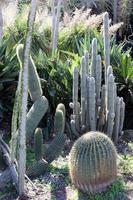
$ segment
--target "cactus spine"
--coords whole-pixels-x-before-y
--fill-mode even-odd
[[[105,13],[103,17],[103,26],[104,48],[104,56],[105,64],[104,73],[105,77],[104,78],[106,84],[102,85],[102,65],[101,56],[97,54],[97,40],[95,37],[92,42],[92,62],[90,67],[89,64],[89,54],[87,51],[81,60],[81,64],[80,75],[81,75],[80,84],[78,81],[78,72],[77,68],[74,68],[73,77],[73,102],[69,105],[73,109],[73,113],[71,117],[71,128],[73,133],[77,138],[79,135],[79,133],[84,133],[88,131],[102,131],[108,135],[108,136],[116,141],[122,133],[124,118],[125,105],[122,98],[120,105],[120,121],[118,124],[117,108],[118,110],[116,101],[117,97],[116,85],[114,76],[112,66],[110,66],[110,46],[109,48],[110,43],[109,32],[108,34],[109,24],[108,13]],[[81,91],[80,104],[78,101],[78,86],[81,85],[80,89]],[[116,138],[114,135],[116,132]],[[81,104],[81,106],[76,107]]]
[[[108,186],[115,180],[117,175],[117,171],[116,160],[117,156],[115,148],[111,140],[106,135],[99,132],[88,132],[79,138],[74,144],[72,148],[70,153],[69,164],[70,177],[74,185],[79,189],[84,192],[93,194],[104,191],[106,188]]]

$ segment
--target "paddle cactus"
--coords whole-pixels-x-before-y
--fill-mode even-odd
[[[72,102],[68,105],[73,109],[73,113],[71,117],[70,125],[72,133],[75,137],[79,137],[79,135],[88,131],[101,131],[105,133],[116,143],[119,137],[122,133],[123,123],[124,122],[125,104],[122,98],[117,97],[117,90],[114,76],[112,67],[110,65],[110,40],[108,31],[109,27],[109,22],[108,15],[106,12],[103,17],[103,26],[104,48],[104,57],[105,63],[103,66],[101,56],[97,54],[97,49],[98,45],[96,37],[92,40],[92,61],[90,65],[89,60],[89,53],[85,51],[85,55],[81,59],[81,66],[79,71],[77,67],[74,68],[73,75],[73,83]],[[120,111],[118,111],[117,105],[119,100],[120,102]],[[78,97],[79,85],[80,87],[80,103]],[[104,74],[102,69],[102,68],[104,68]],[[80,77],[80,83],[79,80],[79,75]],[[115,102],[117,98],[117,103]],[[103,79],[104,81],[104,86],[103,83]]]
[[[71,150],[70,154],[69,163],[70,177],[72,181],[73,184],[79,189],[84,192],[93,194],[104,191],[116,178],[117,174],[116,158],[117,156],[115,148],[112,142],[109,137],[102,133],[98,132],[88,132],[79,138],[74,144]]]

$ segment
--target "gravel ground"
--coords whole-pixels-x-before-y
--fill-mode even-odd
[[[30,199],[33,200],[87,200],[88,196],[85,195],[80,192],[79,193],[71,183],[69,178],[68,163],[69,152],[71,148],[72,144],[70,141],[67,141],[63,153],[62,151],[62,155],[57,158],[50,166],[47,172],[42,176],[36,179],[32,180],[36,188],[33,187],[30,182],[26,182],[26,192],[28,197],[17,198],[17,197],[13,188],[11,189],[7,189],[3,195],[3,192],[1,197],[1,190],[0,193],[0,200],[15,200],[19,199],[24,200]],[[131,170],[130,164],[128,159],[119,159],[119,166],[118,175],[124,179],[125,183],[125,192],[123,193],[119,193],[115,198],[110,200],[133,200],[133,167]],[[117,145],[117,149],[119,156],[125,156],[125,158],[133,155],[133,146],[126,143],[121,140]],[[98,200],[94,198],[90,199],[89,197],[89,200]]]

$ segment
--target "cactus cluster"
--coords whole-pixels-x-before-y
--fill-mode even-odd
[[[79,189],[84,192],[94,194],[100,192],[105,191],[108,185],[109,186],[116,179],[117,173],[116,159],[117,157],[116,151],[113,143],[109,137],[102,133],[92,131],[85,134],[79,138],[78,139],[74,144],[70,152],[69,165],[70,178],[71,178],[73,184]]]
[[[63,133],[64,133],[65,120],[65,106],[61,103],[57,106],[55,115],[54,124],[54,129],[55,137],[47,149],[43,143],[43,136],[41,128],[37,128],[40,121],[44,115],[47,111],[49,106],[47,98],[44,96],[42,96],[42,90],[40,80],[34,63],[31,57],[29,58],[28,79],[28,88],[31,100],[33,101],[33,104],[27,114],[26,125],[26,141],[28,144],[34,135],[34,147],[35,153],[36,163],[28,169],[27,174],[28,176],[33,177],[40,175],[45,172],[46,169],[48,165],[49,164],[59,155],[64,146],[66,138],[65,137]],[[17,48],[17,54],[20,65],[21,69],[22,67],[23,55],[23,48],[24,48],[22,44],[19,44]]]
[[[104,132],[117,143],[118,138],[122,133],[123,124],[124,120],[125,104],[122,97],[121,98],[117,96],[116,86],[115,79],[112,68],[110,65],[110,51],[109,44],[110,46],[109,37],[109,22],[108,13],[105,13],[103,19],[103,27],[104,49],[105,64],[104,69],[104,76],[103,78],[101,56],[97,52],[97,40],[95,37],[92,42],[92,61],[89,66],[89,54],[87,51],[81,60],[80,73],[77,67],[74,68],[73,75],[73,96],[72,101],[69,106],[73,109],[73,113],[71,117],[71,128],[72,132],[75,136],[79,136],[80,133],[84,133],[88,131],[100,131]],[[79,103],[78,95],[79,75],[80,74],[80,82],[81,98]],[[102,77],[105,81],[103,85]]]
[[[27,174],[29,177],[33,177],[38,176],[45,172],[46,169],[48,165],[49,164],[60,154],[62,149],[63,149],[66,139],[63,133],[64,133],[65,119],[65,107],[63,104],[59,104],[56,109],[55,117],[54,122],[54,130],[55,136],[53,140],[47,148],[45,146],[43,143],[43,137],[41,129],[36,129],[34,136],[34,147],[35,151],[36,163],[28,169]]]
[[[40,80],[33,61],[31,57],[29,58],[28,75],[28,88],[31,99],[34,102],[27,114],[26,129],[26,139],[27,143],[29,143],[34,133],[34,132],[40,121],[47,111],[49,106],[48,101],[45,96],[42,96],[42,92]],[[24,46],[21,44],[20,43],[17,47],[17,55],[20,65],[21,68],[22,66],[23,60],[23,56]]]

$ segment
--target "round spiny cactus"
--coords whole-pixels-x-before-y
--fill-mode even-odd
[[[79,189],[84,192],[94,194],[100,192],[105,191],[107,186],[108,186],[116,179],[117,173],[116,159],[117,155],[115,148],[112,142],[109,137],[102,133],[98,132],[88,132],[79,138],[74,144],[71,150],[70,155],[69,162],[70,176],[73,184]]]

